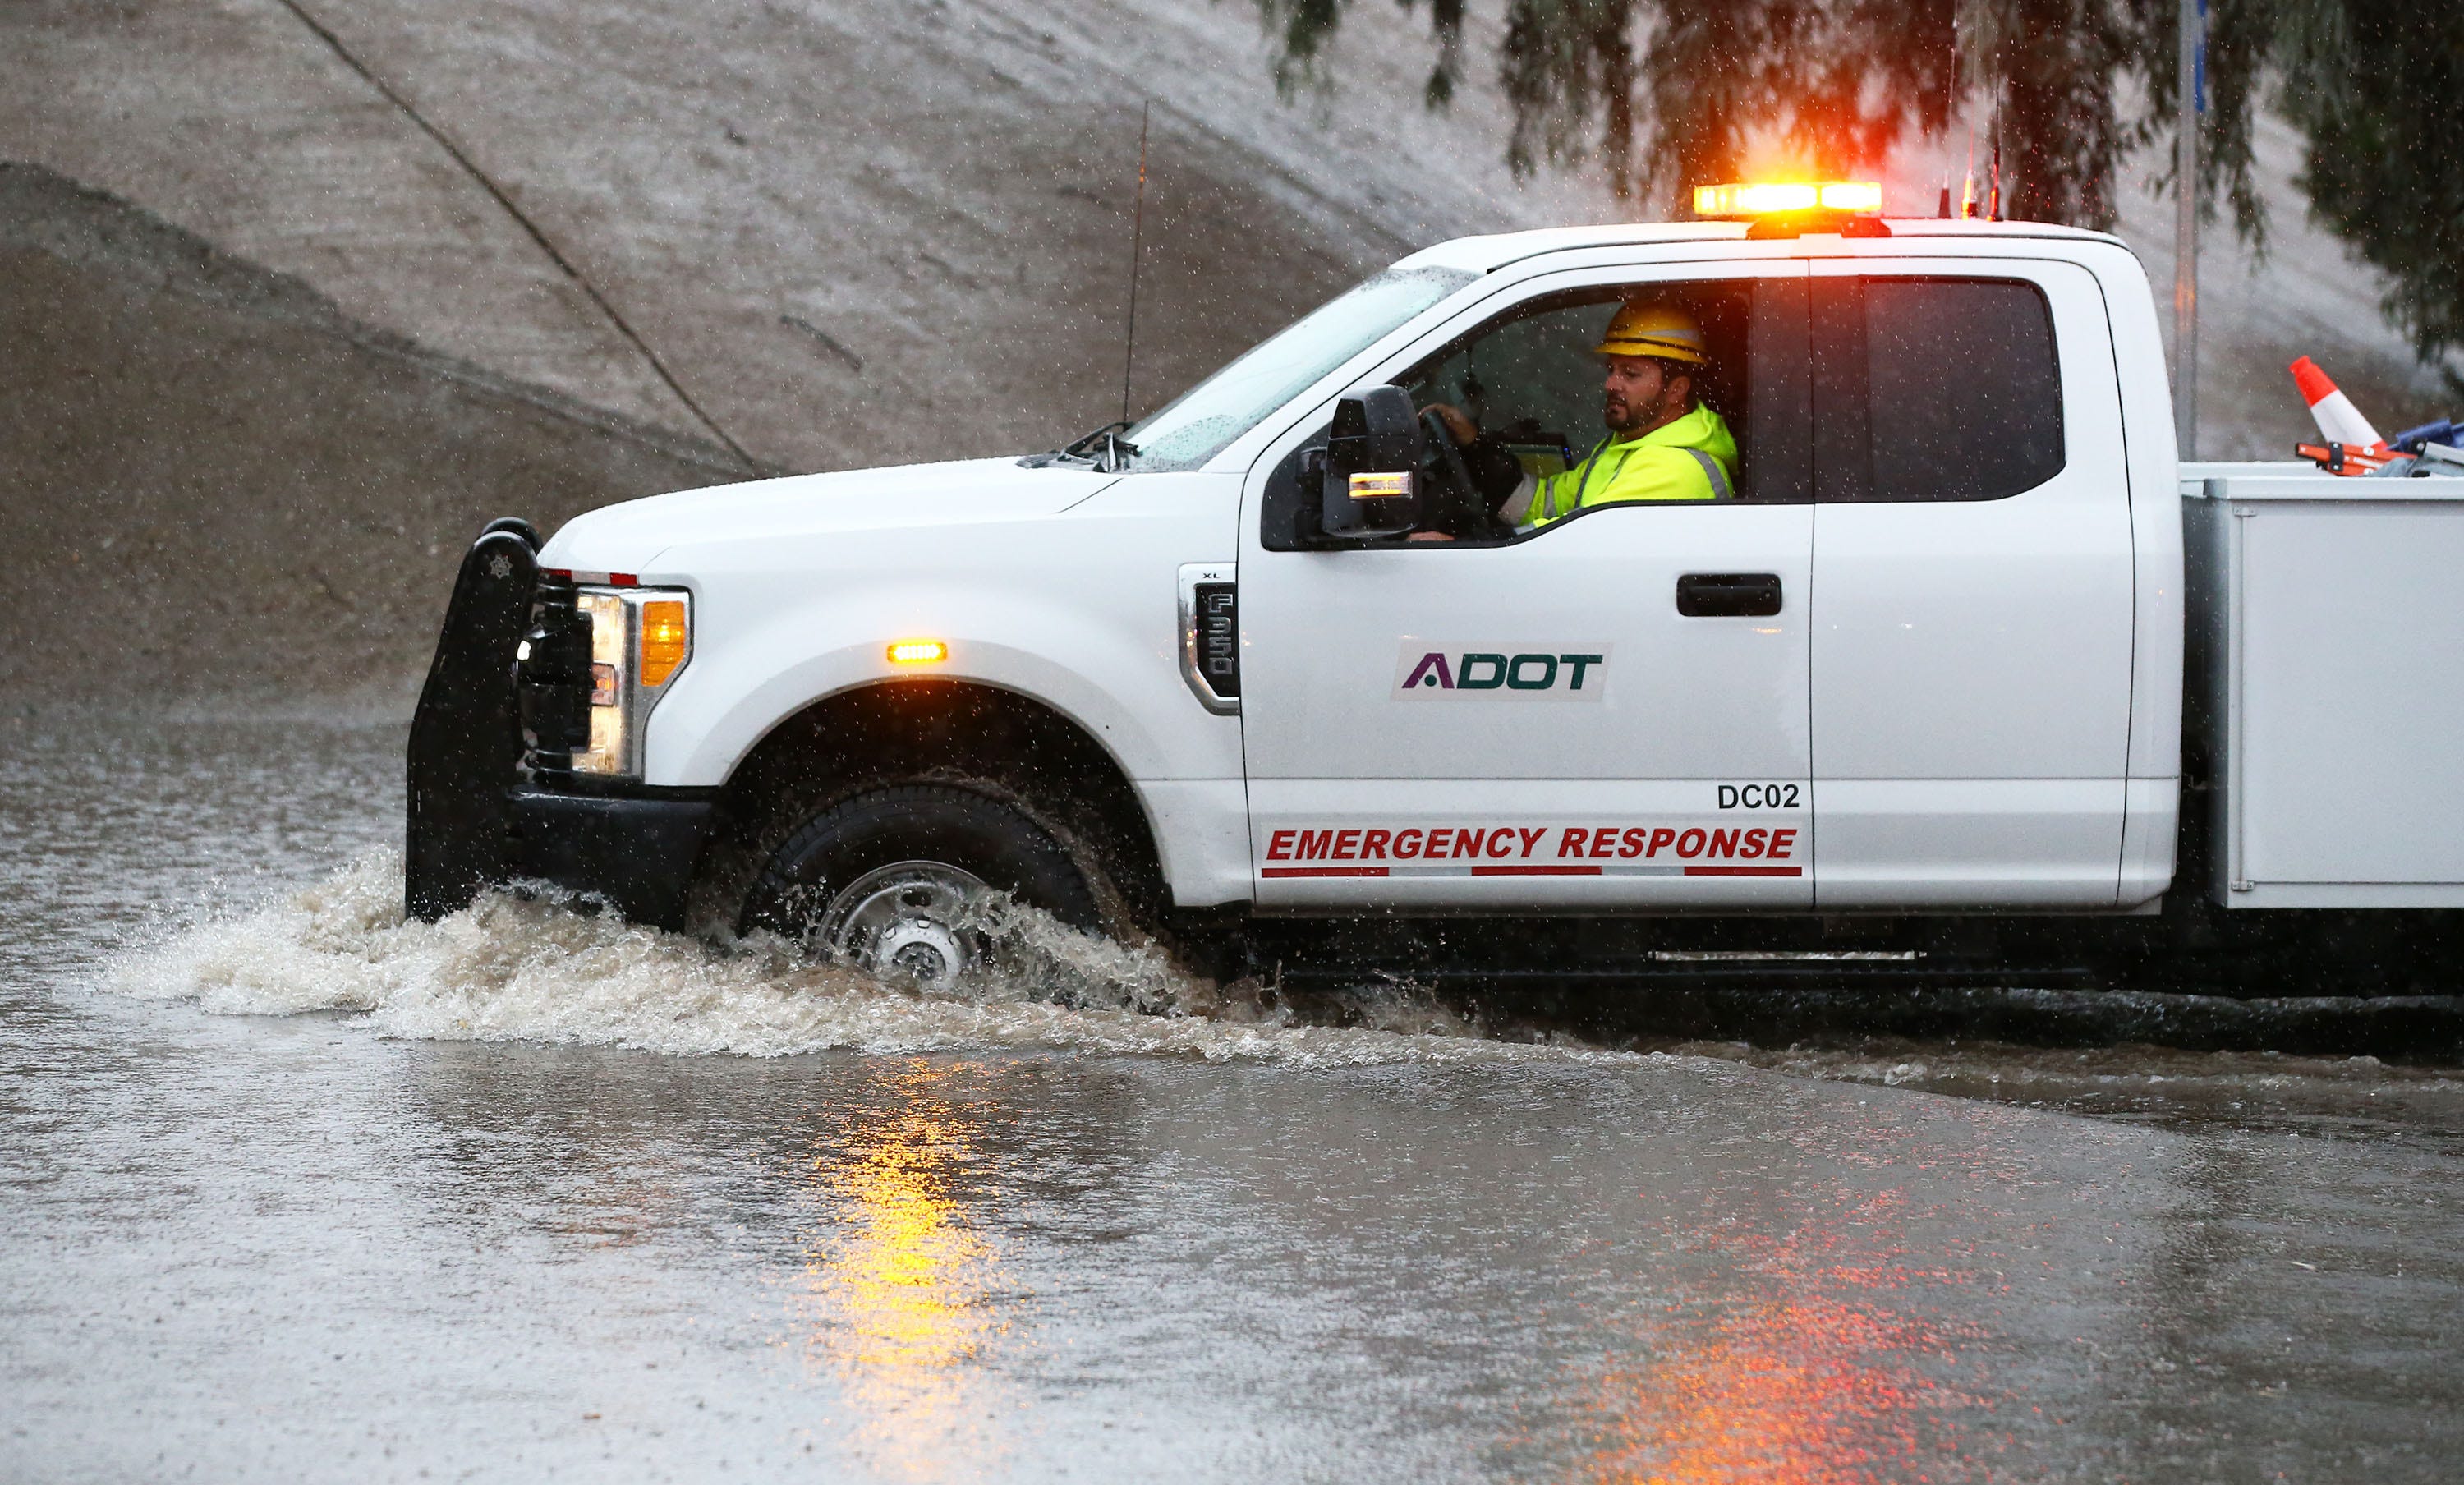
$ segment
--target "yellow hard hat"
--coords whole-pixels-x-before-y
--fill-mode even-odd
[[[1683,310],[1660,304],[1630,301],[1621,306],[1611,322],[1596,352],[1606,355],[1653,357],[1690,365],[1707,365],[1703,330],[1693,317]]]

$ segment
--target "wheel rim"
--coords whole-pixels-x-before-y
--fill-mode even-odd
[[[905,982],[929,991],[947,991],[982,959],[981,945],[970,920],[975,904],[990,890],[974,875],[945,863],[913,860],[890,864],[861,875],[831,898],[815,935],[831,953],[879,978]]]

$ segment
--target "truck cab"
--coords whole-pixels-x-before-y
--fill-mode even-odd
[[[2112,237],[2030,224],[1859,220],[1576,229],[1455,240],[1412,255],[1313,312],[1144,420],[1045,454],[769,480],[626,502],[576,519],[548,541],[503,521],[469,553],[413,733],[407,895],[414,914],[451,912],[492,881],[542,878],[660,926],[779,931],[873,966],[942,982],[969,961],[969,905],[1002,892],[1088,927],[1276,919],[1743,921],[1987,910],[2077,916],[2146,912],[2173,879],[2182,760],[2183,523],[2162,348],[2144,270]],[[1682,307],[1708,344],[1695,393],[1734,433],[1738,456],[1717,499],[1607,502],[1521,529],[1478,519],[1435,406],[1456,408],[1535,477],[1579,465],[1603,440],[1597,341],[1610,317],[1635,302]],[[1367,458],[1342,424],[1372,397],[1410,412],[1358,489],[1414,492],[1360,521],[1342,485]]]

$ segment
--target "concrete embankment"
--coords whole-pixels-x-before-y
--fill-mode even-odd
[[[1580,179],[1516,184],[1497,161],[1502,114],[1493,88],[1470,87],[1442,118],[1419,109],[1425,18],[1368,11],[1344,33],[1340,92],[1279,105],[1248,9],[1149,0],[694,6],[639,0],[585,8],[270,0],[218,7],[8,8],[0,18],[1,158],[35,163],[0,175],[0,572],[13,596],[0,628],[0,684],[17,706],[62,698],[364,693],[399,711],[431,642],[457,548],[486,517],[516,511],[550,526],[597,503],[771,469],[837,469],[1044,448],[1118,413],[1142,96],[1153,96],[1133,407],[1143,411],[1369,270],[1448,234],[1598,216],[1601,193]]]
[[[718,447],[523,386],[353,321],[306,285],[239,261],[134,208],[31,166],[0,166],[0,695],[15,707],[59,698],[151,704],[236,692],[254,702],[311,693],[398,704],[422,669],[462,543],[492,516],[519,511],[549,524],[610,500],[739,477],[743,467]]]
[[[0,7],[0,158],[32,161],[141,206],[232,253],[313,285],[352,317],[488,369],[805,471],[1044,448],[1118,413],[1143,101],[1152,99],[1133,409],[1147,410],[1346,283],[1426,242],[1465,233],[1599,218],[1612,205],[1588,176],[1516,183],[1500,162],[1505,107],[1492,83],[1467,86],[1445,115],[1422,110],[1427,17],[1364,7],[1337,45],[1338,92],[1278,102],[1252,7],[1171,0],[937,0],[921,3],[614,0],[586,6],[440,0],[247,0],[223,6]]]

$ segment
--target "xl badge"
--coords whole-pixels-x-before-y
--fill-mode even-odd
[[[1406,640],[1399,646],[1391,698],[1400,700],[1501,700],[1597,702],[1607,690],[1611,646],[1606,644],[1570,644],[1549,648],[1432,649],[1423,641]]]

